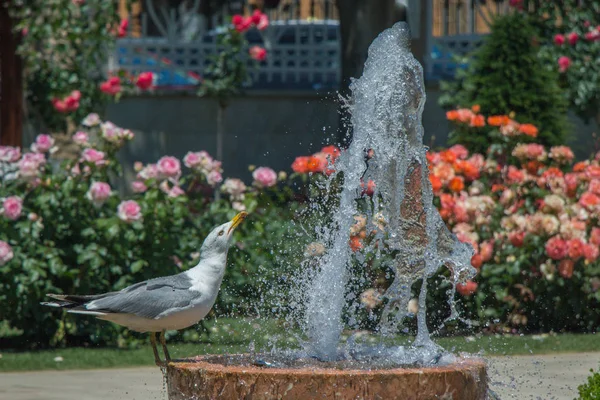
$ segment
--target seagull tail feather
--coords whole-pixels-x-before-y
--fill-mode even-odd
[[[101,314],[104,315],[104,313],[93,312],[85,310],[85,304],[91,301],[105,297],[112,293],[104,293],[106,294],[94,295],[71,295],[51,294],[47,294],[47,296],[58,301],[48,302],[41,302],[40,305],[58,308],[68,309],[68,312],[95,315]]]

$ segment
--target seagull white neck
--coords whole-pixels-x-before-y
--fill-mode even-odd
[[[211,255],[208,257],[202,257],[197,265],[186,272],[187,275],[191,278],[193,287],[198,290],[212,296],[216,296],[222,281],[225,272],[225,268],[227,260],[227,254]]]

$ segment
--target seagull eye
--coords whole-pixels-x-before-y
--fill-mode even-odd
[[[224,232],[223,230],[219,232],[218,235],[219,236],[223,236]]]

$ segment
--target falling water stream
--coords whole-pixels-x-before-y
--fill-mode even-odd
[[[439,361],[443,351],[431,341],[426,322],[427,278],[433,275],[443,264],[449,268],[453,285],[474,276],[475,272],[470,263],[472,251],[468,245],[462,243],[448,230],[434,205],[423,139],[422,115],[425,99],[422,67],[410,52],[410,33],[406,23],[401,22],[380,34],[370,46],[362,77],[351,84],[352,98],[350,109],[352,115],[353,139],[349,147],[335,163],[335,171],[328,181],[343,180],[338,209],[330,210],[331,218],[326,227],[319,227],[317,240],[325,246],[326,251],[319,261],[317,271],[302,289],[305,300],[304,329],[308,339],[304,349],[309,355],[324,361],[338,360],[349,355],[357,359],[365,356],[384,358],[394,364],[430,364]],[[361,183],[372,179],[377,185],[366,209],[359,212],[366,217],[368,230],[384,223],[386,228],[378,230],[377,245],[363,250],[376,252],[377,257],[386,260],[395,276],[385,294],[386,304],[378,330],[385,336],[395,334],[405,317],[413,283],[422,280],[417,318],[418,332],[412,346],[340,348],[340,339],[344,326],[342,314],[349,298],[357,298],[348,294],[349,266],[353,259],[353,252],[349,245],[351,228],[359,211],[356,199],[361,196]],[[456,315],[452,292],[449,301],[453,319]]]

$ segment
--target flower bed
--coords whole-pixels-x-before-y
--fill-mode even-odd
[[[269,295],[261,288],[281,274],[283,266],[278,268],[269,243],[282,243],[292,218],[295,205],[287,205],[292,191],[281,181],[286,179],[285,173],[278,174],[267,166],[254,169],[252,186],[247,186],[239,179],[229,178],[222,182],[222,165],[205,151],[189,152],[182,160],[166,155],[153,164],[143,165],[136,163],[137,179],[131,183],[131,196],[124,196],[115,190],[115,180],[121,169],[115,157],[118,150],[135,135],[130,131],[100,120],[96,114],[88,116],[72,139],[79,147],[79,159],[59,163],[50,156],[57,149],[50,135],[39,135],[29,151],[22,154],[19,148],[0,147],[0,304],[0,320],[6,320],[14,328],[23,330],[21,345],[30,347],[53,344],[120,343],[130,335],[114,325],[98,322],[91,318],[66,318],[53,310],[39,306],[46,293],[91,293],[118,290],[136,281],[175,273],[195,265],[203,239],[212,227],[225,222],[243,208],[253,214],[237,235],[244,238],[229,254],[230,266],[226,274],[224,286],[215,309],[219,313],[252,313],[269,308]],[[222,191],[222,199],[215,200],[215,190]]]

